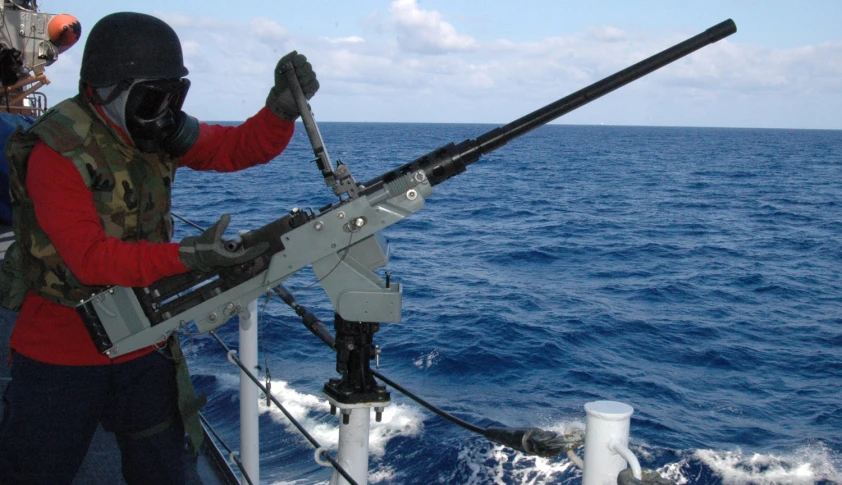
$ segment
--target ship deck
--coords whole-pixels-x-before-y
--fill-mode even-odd
[[[125,484],[120,470],[121,460],[115,437],[100,426],[97,430],[86,457],[73,483],[74,485]],[[206,432],[205,444],[199,458],[194,458],[186,451],[184,460],[187,465],[187,485],[227,485],[239,483],[236,477],[224,460],[221,453]],[[9,372],[9,349],[8,344],[17,314],[0,308],[0,396],[11,380]],[[13,241],[13,234],[9,226],[0,225],[0,262],[4,259],[6,250]],[[3,413],[3,400],[0,398],[0,417]]]

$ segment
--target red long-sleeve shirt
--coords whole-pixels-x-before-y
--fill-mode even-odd
[[[73,163],[42,143],[37,143],[30,155],[26,183],[29,194],[33,201],[38,221],[73,274],[85,285],[115,285],[135,287],[146,286],[163,277],[184,273],[189,270],[178,260],[178,243],[124,242],[117,238],[105,236],[92,194]],[[10,342],[11,349],[38,361],[63,365],[100,365],[125,361],[147,353],[151,349],[143,349],[112,360],[97,351],[81,319],[75,309],[52,302],[30,291],[27,295],[20,312]],[[294,123],[282,120],[265,108],[237,128],[201,123],[198,141],[181,159],[181,165],[198,170],[235,171],[270,161],[285,149],[293,133]]]

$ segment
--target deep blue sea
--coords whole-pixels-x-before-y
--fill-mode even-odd
[[[534,426],[560,431],[570,422],[585,420],[585,402],[616,399],[634,407],[630,446],[643,464],[682,484],[842,484],[842,131],[778,130],[550,125],[534,131],[487,156],[460,175],[438,186],[421,212],[383,231],[391,245],[391,278],[404,284],[403,323],[383,325],[375,340],[383,349],[381,372],[440,407],[480,426]],[[521,456],[452,425],[394,391],[392,404],[372,431],[371,483],[383,484],[577,484],[582,474],[566,457],[551,460]],[[175,212],[207,227],[226,211],[233,216],[231,229],[254,229],[278,218],[294,207],[317,209],[336,200],[317,170],[301,125],[288,149],[272,163],[234,174],[180,172],[174,199]],[[335,374],[333,355],[277,297],[266,305],[262,341],[275,393],[324,445],[336,446],[339,419],[330,415],[320,388]],[[330,155],[346,162],[360,183],[448,143],[476,137],[494,126],[459,124],[320,123]],[[238,448],[238,372],[212,337],[195,337],[189,357],[198,388],[210,397],[204,413],[230,446]],[[261,483],[326,483],[332,471],[314,464],[312,447],[272,408],[261,415]],[[295,292],[298,301],[330,324],[333,310],[319,285]],[[316,278],[306,269],[284,283],[291,289],[308,287]],[[232,346],[237,347],[237,324],[231,321],[217,332]],[[178,238],[195,232],[181,223]]]

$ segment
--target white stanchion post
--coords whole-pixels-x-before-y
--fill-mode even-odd
[[[337,461],[358,485],[364,485],[368,484],[369,440],[371,405],[366,404],[349,405],[337,403],[331,399],[328,400],[340,409],[339,443],[337,457]],[[348,485],[348,481],[335,470],[330,481],[330,485]],[[349,418],[347,424],[343,423],[346,414]]]
[[[630,423],[630,418],[634,411],[632,407],[624,403],[609,401],[587,402],[584,407],[586,412],[586,430],[584,456],[583,485],[617,485],[617,475],[626,468],[626,459],[615,451],[619,445],[624,448],[628,446]]]
[[[243,467],[254,485],[259,484],[259,434],[258,421],[259,409],[258,405],[259,389],[241,369],[240,372],[240,437],[241,443],[240,456]],[[248,304],[248,310],[239,313],[240,324],[239,329],[239,358],[243,365],[255,375],[258,375],[258,343],[257,304],[255,300]]]

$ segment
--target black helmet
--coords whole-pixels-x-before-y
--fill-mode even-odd
[[[162,20],[146,14],[127,12],[119,12],[104,17],[95,24],[90,32],[84,48],[80,76],[81,82],[93,87],[104,87],[116,84],[123,80],[140,78],[151,79],[179,78],[187,75],[189,70],[184,66],[181,45],[176,32]]]

